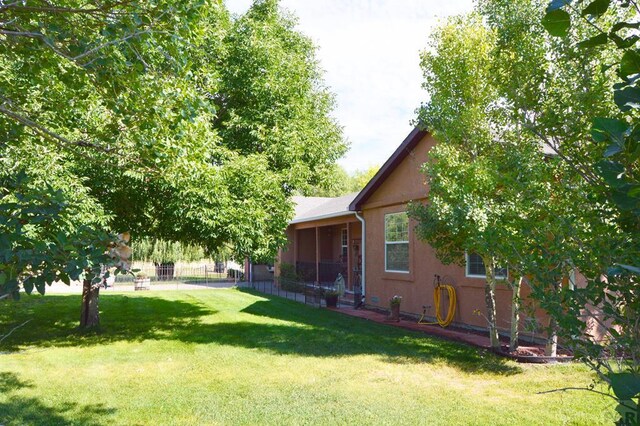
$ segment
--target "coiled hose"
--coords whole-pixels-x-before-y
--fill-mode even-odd
[[[437,285],[434,289],[434,303],[436,307],[436,322],[425,322],[424,319],[426,315],[427,308],[424,307],[422,315],[418,323],[423,324],[428,324],[432,325],[439,324],[442,328],[446,327],[452,323],[455,315],[455,309],[457,301],[456,296],[456,292],[453,286],[447,284],[443,285]],[[446,318],[442,319],[441,302],[442,293],[445,288],[447,292],[449,300],[449,307]]]

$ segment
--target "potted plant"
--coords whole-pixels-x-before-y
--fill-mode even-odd
[[[402,296],[396,295],[394,295],[390,300],[390,314],[388,318],[389,321],[400,321],[400,307],[402,299]]]
[[[337,305],[339,294],[337,290],[333,289],[329,289],[324,292],[324,296],[326,305],[326,307],[333,307],[333,308],[337,307]]]
[[[135,275],[134,282],[134,289],[137,290],[149,289],[150,285],[150,278],[143,272],[139,272]]]

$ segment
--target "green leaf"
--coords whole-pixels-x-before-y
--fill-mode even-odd
[[[640,108],[640,88],[627,86],[623,89],[614,91],[614,100],[616,104],[621,111],[626,112],[632,109]]]
[[[552,0],[547,7],[546,12],[551,12],[553,11],[561,8],[572,3],[572,0]]]
[[[590,15],[594,17],[598,17],[605,13],[610,5],[610,0],[593,0],[587,7],[582,10],[582,16]]]
[[[619,49],[626,49],[634,45],[640,38],[639,36],[635,34],[625,38],[623,38],[614,33],[610,31],[609,36],[614,42]]]
[[[601,33],[595,36],[577,43],[577,47],[582,48],[588,48],[606,44],[609,40],[607,34],[605,33]]]
[[[32,291],[34,286],[32,277],[30,277],[25,280],[24,279],[23,285],[24,289],[27,294],[31,294]]]
[[[591,135],[595,142],[601,142],[610,141],[619,146],[624,146],[624,136],[629,128],[628,124],[621,120],[598,117],[592,121]]]
[[[622,150],[622,147],[614,143],[608,146],[603,155],[606,158],[610,157],[618,153]]]
[[[625,77],[634,74],[640,73],[640,53],[636,50],[627,50],[623,55],[621,61],[619,71],[620,75]]]
[[[624,28],[635,29],[640,29],[640,22],[619,22],[614,24],[611,28],[610,33],[616,33],[620,30]]]
[[[565,11],[561,9],[556,9],[547,13],[543,18],[542,23],[545,28],[552,36],[563,37],[567,35],[571,24],[570,15]]]
[[[608,184],[613,187],[618,188],[626,183],[621,178],[625,170],[623,165],[617,162],[609,161],[601,161],[596,164],[596,166],[599,170],[601,175]]]
[[[620,400],[618,404],[615,409],[620,415],[620,420],[616,424],[633,426],[637,426],[640,421],[640,409],[635,401],[626,399],[628,400]]]
[[[613,373],[608,375],[609,380],[610,378],[611,387],[614,393],[619,400],[627,400],[636,397],[640,392],[640,375],[632,373],[625,372],[623,373]]]
[[[42,295],[46,294],[45,293],[46,281],[44,276],[43,275],[39,275],[39,276],[35,278],[35,286],[38,292]]]
[[[621,189],[616,190],[611,193],[611,197],[619,209],[625,211],[630,211],[635,209],[639,207],[640,203],[640,199],[629,195],[627,187],[627,184],[623,184]]]
[[[69,275],[65,273],[61,273],[58,278],[67,285],[70,285],[70,279]]]

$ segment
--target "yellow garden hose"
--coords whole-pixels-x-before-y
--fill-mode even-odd
[[[423,324],[429,324],[433,325],[438,324],[444,328],[451,324],[455,316],[456,298],[456,293],[453,286],[444,284],[446,285],[439,285],[434,288],[434,303],[436,307],[436,318],[437,322],[424,322],[427,309],[425,306],[423,313],[418,323]],[[449,307],[446,318],[442,319],[441,302],[442,293],[443,289],[446,289],[448,293],[449,303]]]

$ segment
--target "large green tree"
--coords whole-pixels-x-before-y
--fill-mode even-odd
[[[106,244],[104,236],[128,229],[133,234],[202,245],[213,251],[224,244],[232,244],[238,255],[267,259],[283,241],[283,230],[293,211],[288,200],[291,192],[322,180],[323,168],[329,167],[346,149],[339,126],[331,119],[332,97],[324,87],[312,45],[281,12],[276,1],[256,1],[245,16],[233,21],[221,1],[139,2],[62,1],[55,3],[35,1],[5,3],[0,8],[0,132],[2,205],[14,215],[3,216],[2,232],[10,237],[2,239],[0,279],[5,290],[16,294],[21,286],[30,291],[32,281],[51,283],[50,278],[69,266],[76,248],[57,241],[58,236],[95,248],[93,259],[72,270],[70,279],[84,279],[84,299],[93,312],[85,326],[97,324],[97,300]],[[63,251],[58,264],[48,264],[39,241]],[[71,219],[57,222],[57,234],[51,235],[48,214]],[[23,202],[31,187],[46,192],[34,202]],[[50,207],[46,194],[57,194],[55,212]],[[85,230],[83,239],[74,239],[76,226]]]
[[[435,160],[425,167],[432,187],[421,221],[426,230],[441,224],[439,241],[446,241],[448,235],[458,238],[457,249],[472,249],[474,244],[490,248],[496,258],[518,276],[527,276],[535,294],[549,311],[558,311],[560,304],[551,302],[561,290],[561,283],[570,273],[571,267],[576,266],[584,273],[597,275],[595,264],[602,265],[603,259],[596,259],[604,247],[614,247],[619,241],[593,238],[593,235],[615,233],[615,229],[602,216],[611,205],[589,202],[595,193],[590,181],[583,179],[576,165],[597,157],[597,153],[584,150],[590,130],[588,115],[612,111],[613,105],[609,92],[611,85],[609,75],[600,73],[598,60],[611,57],[611,50],[600,51],[596,58],[586,58],[571,47],[572,40],[558,42],[543,31],[541,22],[544,6],[542,2],[523,0],[513,2],[495,0],[478,2],[476,18],[455,19],[436,35],[434,53],[425,53],[423,65],[431,98],[421,110],[421,120],[440,142],[431,153]],[[552,338],[557,329],[557,318],[553,315],[548,330]],[[469,222],[469,233],[461,233],[457,224]],[[484,186],[475,184],[486,175],[491,177]],[[590,238],[592,250],[585,250],[584,239]],[[485,223],[491,224],[491,233],[482,233]],[[435,223],[428,224],[428,218],[438,219]],[[436,241],[435,237],[425,234],[426,238]],[[442,180],[456,174],[456,179]]]
[[[636,192],[638,161],[635,122],[637,71],[635,52],[623,51],[621,60],[615,48],[630,49],[639,38],[631,29],[638,28],[635,1],[611,7],[612,2],[598,0],[590,2],[553,1],[544,13],[548,2],[529,0],[487,0],[478,2],[476,24],[455,20],[436,36],[434,53],[425,55],[426,84],[432,99],[421,109],[421,120],[440,142],[432,151],[433,162],[424,167],[432,186],[427,206],[417,208],[427,239],[443,242],[454,236],[452,250],[468,247],[469,239],[455,225],[461,221],[454,213],[461,208],[470,214],[474,205],[479,205],[478,212],[493,220],[497,235],[475,232],[475,238],[490,246],[498,258],[530,282],[532,298],[549,313],[551,320],[547,330],[555,347],[555,333],[610,384],[619,400],[637,395],[638,324],[637,261],[640,250]],[[473,184],[480,179],[484,172],[495,178],[484,187]],[[586,286],[575,286],[576,270],[587,279]],[[629,359],[614,366],[612,353]],[[447,32],[465,41],[448,40],[441,35]],[[444,57],[443,44],[453,46]],[[616,72],[623,81],[615,86]],[[554,36],[544,31],[545,25]]]
[[[583,38],[575,46],[585,57],[598,60],[603,70],[615,69],[617,81],[613,88],[613,99],[618,110],[608,115],[588,115],[587,119],[592,120],[590,144],[586,144],[586,150],[596,155],[595,159],[574,165],[584,179],[592,182],[599,199],[603,199],[615,208],[604,212],[606,220],[616,224],[617,235],[606,234],[614,240],[622,239],[623,244],[604,258],[610,262],[609,268],[600,272],[579,295],[577,303],[562,306],[559,317],[564,312],[574,313],[586,303],[600,308],[599,325],[606,333],[606,341],[595,344],[589,339],[582,339],[583,358],[611,388],[615,397],[619,402],[620,424],[640,424],[640,293],[637,288],[640,274],[640,122],[638,113],[640,109],[640,51],[638,47],[640,22],[640,5],[635,1],[621,1],[601,0],[588,2],[567,0],[561,2],[553,1],[548,4],[543,22],[548,32],[560,40],[571,39],[577,33]],[[561,324],[570,335],[585,334],[583,325],[569,318]],[[615,48],[615,58],[604,62],[593,52]],[[589,27],[587,33],[580,33],[579,28],[585,24]]]

